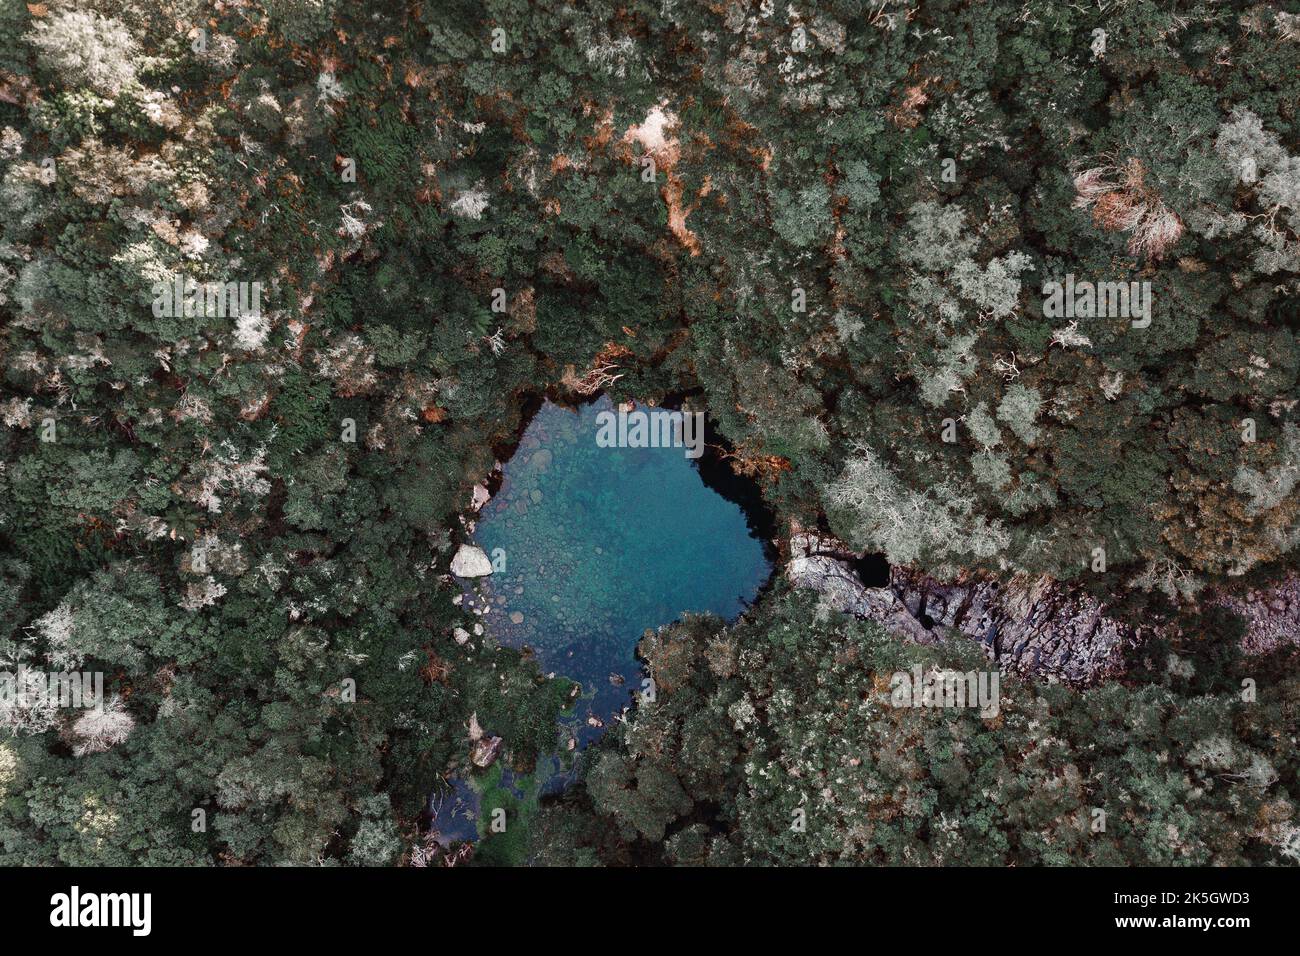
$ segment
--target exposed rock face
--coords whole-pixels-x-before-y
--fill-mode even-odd
[[[491,736],[493,737],[484,737],[472,744],[471,753],[471,760],[474,766],[481,768],[487,768],[497,759],[503,742],[501,737]]]
[[[1246,631],[1241,640],[1242,651],[1247,654],[1267,654],[1287,645],[1300,645],[1300,575],[1291,574],[1271,588],[1251,591],[1238,595],[1223,595],[1213,599],[1214,603],[1230,610],[1246,621]]]
[[[471,763],[478,768],[487,768],[497,759],[503,744],[502,738],[485,734],[479,723],[476,712],[470,716],[468,734],[471,745]]]
[[[1084,684],[1122,673],[1124,649],[1138,643],[1138,635],[1132,627],[1106,617],[1105,606],[1093,597],[1045,577],[1018,577],[1005,584],[974,579],[943,585],[915,572],[896,570],[891,573],[891,586],[917,619],[949,627],[981,642],[1003,669]]]
[[[835,610],[852,614],[878,622],[892,633],[923,643],[934,643],[939,637],[921,625],[891,588],[866,588],[847,562],[853,555],[836,539],[811,533],[796,533],[790,540],[791,559],[785,573],[794,584],[818,591]]]
[[[489,559],[482,549],[474,545],[462,544],[453,558],[450,569],[452,574],[461,578],[469,578],[480,577],[492,574],[492,566]]]
[[[817,589],[835,609],[875,621],[893,634],[927,644],[943,640],[949,629],[979,641],[1003,670],[1056,678],[1081,685],[1120,673],[1124,649],[1138,641],[1133,629],[1106,617],[1102,603],[1047,578],[1017,578],[1006,584],[970,578],[947,584],[905,569],[891,568],[889,587],[865,588],[848,562],[857,557],[836,539],[811,533],[795,533],[790,540],[791,559],[785,574],[795,585]]]
[[[1122,672],[1124,648],[1135,646],[1144,635],[1106,616],[1104,603],[1051,579],[1019,577],[1004,583],[963,576],[951,583],[942,583],[916,571],[892,567],[888,587],[867,588],[849,563],[858,556],[833,537],[798,531],[790,539],[790,560],[784,572],[792,583],[818,591],[832,608],[877,622],[892,634],[922,643],[938,643],[952,630],[979,641],[1003,670],[1085,684],[1115,676]],[[1300,574],[1291,574],[1273,586],[1237,594],[1219,594],[1206,600],[1240,615],[1247,625],[1240,645],[1245,654],[1267,654],[1287,646],[1300,646]]]

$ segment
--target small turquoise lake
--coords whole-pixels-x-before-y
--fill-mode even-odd
[[[544,669],[579,681],[583,687],[575,733],[581,744],[600,733],[586,718],[607,722],[631,702],[631,692],[640,689],[642,676],[634,651],[644,631],[671,623],[685,612],[710,612],[727,619],[735,618],[756,596],[771,574],[772,565],[740,506],[706,485],[695,463],[682,447],[603,447],[597,440],[600,424],[615,411],[611,402],[604,398],[575,410],[545,402],[525,430],[515,454],[504,466],[501,488],[480,512],[473,540],[489,554],[504,559],[504,568],[479,581],[479,592],[492,608],[482,619],[489,634],[502,644],[532,647]]]

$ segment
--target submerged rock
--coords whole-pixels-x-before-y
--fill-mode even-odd
[[[492,563],[482,549],[474,545],[462,544],[453,558],[450,569],[452,574],[461,578],[470,578],[486,576],[492,574]]]

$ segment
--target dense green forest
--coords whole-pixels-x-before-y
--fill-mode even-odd
[[[448,571],[472,497],[540,394],[576,401],[605,390],[617,401],[689,393],[709,411],[730,466],[757,487],[781,531],[807,526],[938,580],[1043,578],[1092,594],[1143,634],[1120,678],[1089,687],[1008,674],[999,716],[887,708],[889,674],[902,668],[987,666],[973,642],[910,643],[780,580],[736,623],[694,616],[647,636],[641,649],[658,692],[581,757],[581,780],[562,797],[526,807],[525,825],[452,858],[476,863],[1296,863],[1300,858],[1300,679],[1293,640],[1247,656],[1231,596],[1292,581],[1300,562],[1300,2],[960,0],[730,0],[431,0],[348,5],[332,0],[0,0],[0,670],[103,671],[109,703],[94,720],[38,707],[0,706],[0,862],[8,864],[395,864],[429,860],[420,815],[432,787],[472,768],[470,725],[491,729],[521,774],[551,749],[574,687],[523,651],[454,636],[475,626]],[[1128,311],[1058,310],[1043,289],[1068,282],[1137,284]]]

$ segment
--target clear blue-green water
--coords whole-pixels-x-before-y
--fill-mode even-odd
[[[761,541],[751,532],[741,507],[709,488],[682,448],[633,448],[599,447],[597,416],[614,408],[605,397],[575,411],[546,402],[528,426],[514,456],[505,464],[502,487],[480,513],[474,540],[490,554],[501,548],[506,566],[478,586],[492,608],[482,619],[489,634],[503,644],[532,647],[544,669],[580,681],[584,689],[575,730],[581,744],[599,733],[586,718],[606,722],[629,704],[643,677],[634,652],[643,632],[672,622],[686,612],[711,612],[730,620],[753,600],[772,572]]]

